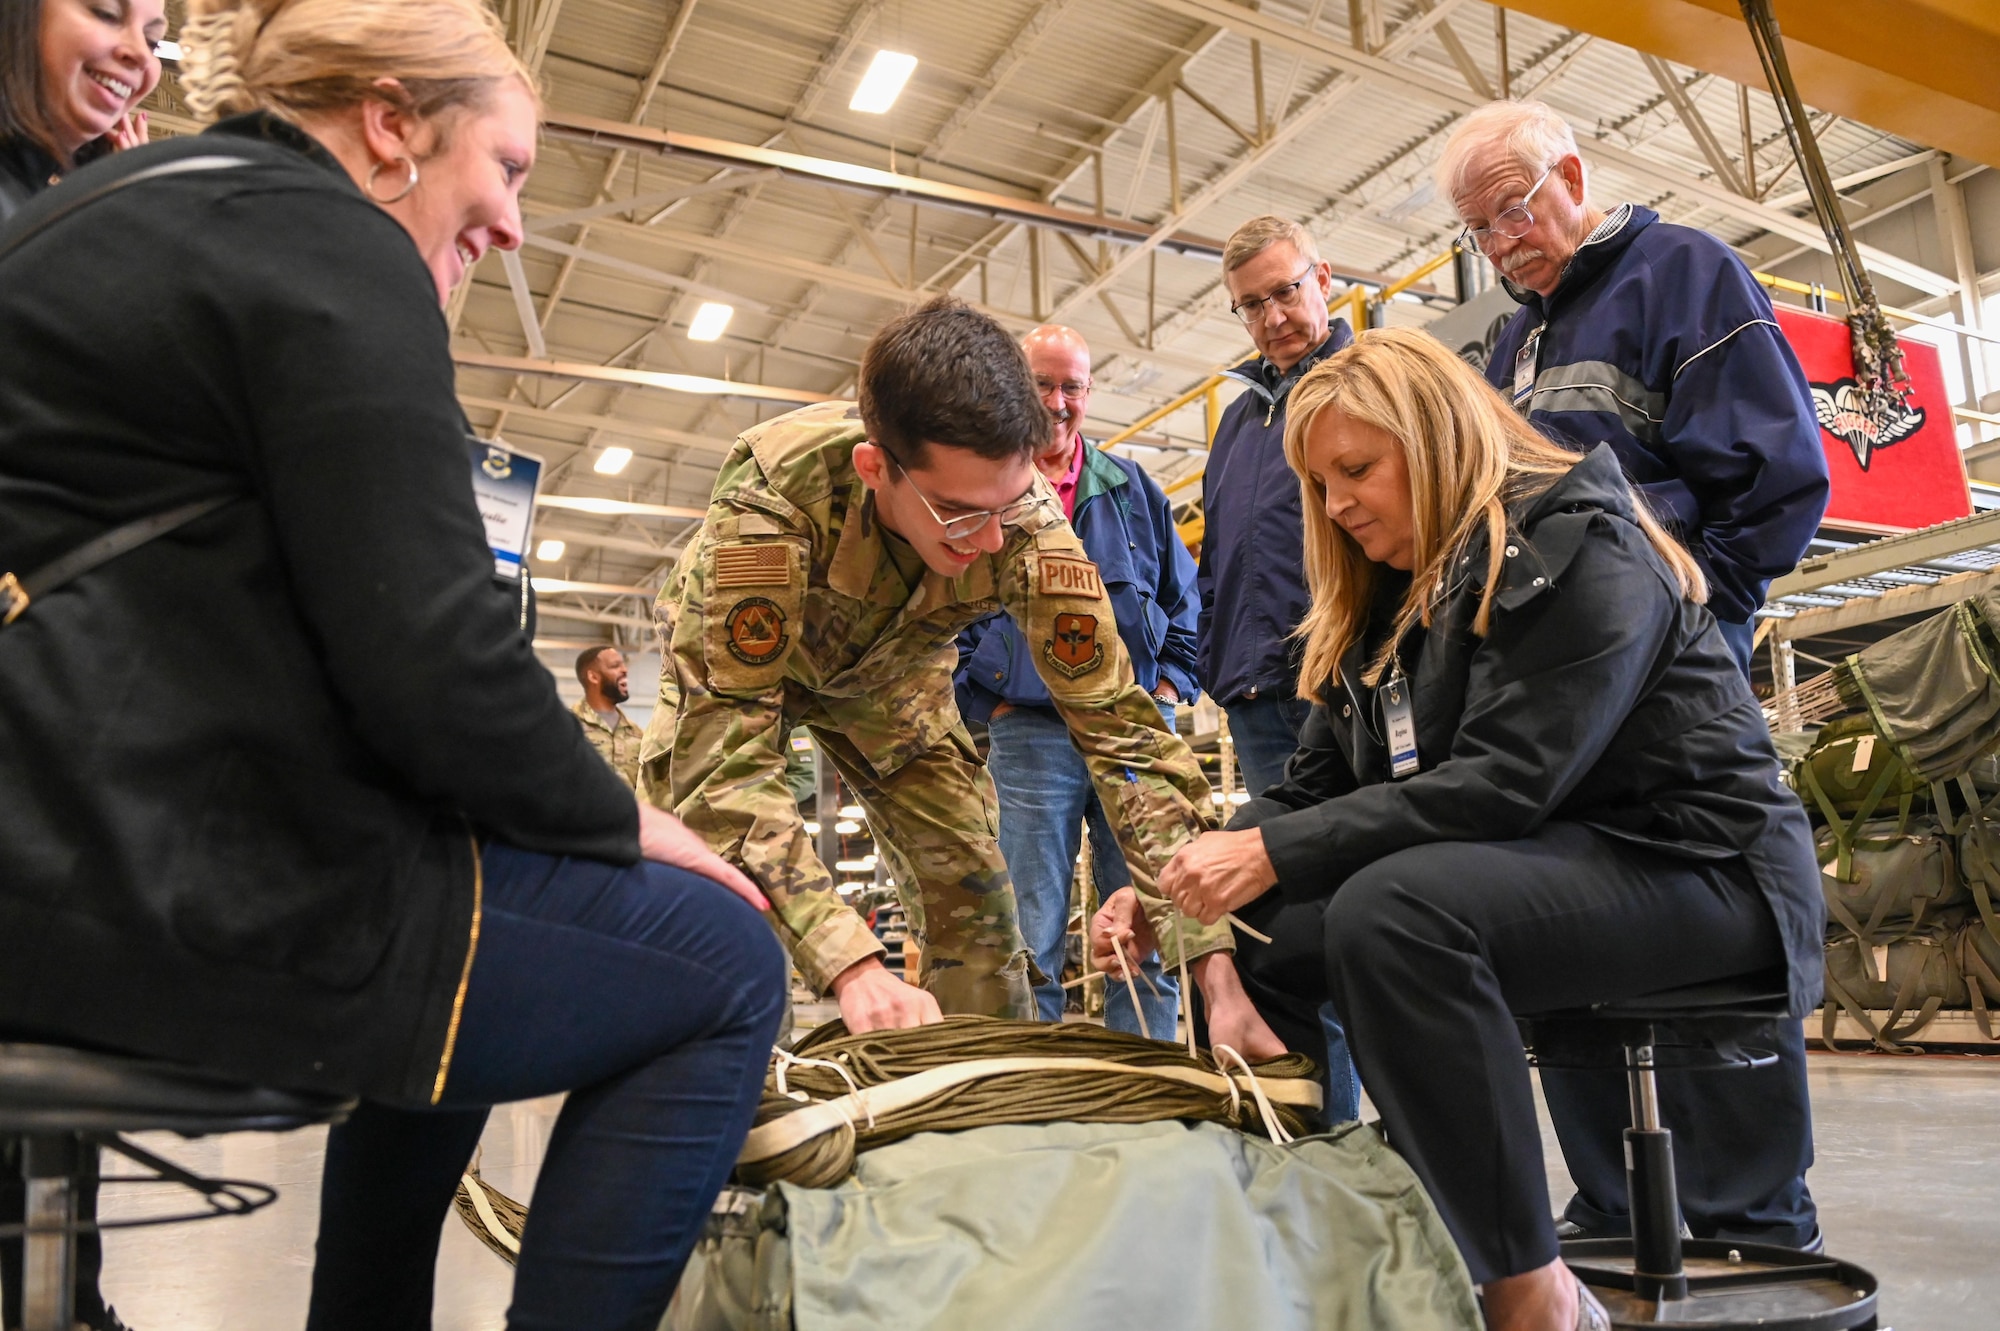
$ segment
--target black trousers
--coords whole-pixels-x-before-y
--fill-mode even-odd
[[[1311,1056],[1322,1044],[1316,1006],[1330,997],[1350,1037],[1360,1074],[1394,1147],[1412,1164],[1458,1244],[1477,1283],[1545,1266],[1558,1255],[1531,1084],[1514,1013],[1560,1009],[1773,968],[1785,960],[1777,925],[1753,882],[1739,868],[1678,861],[1568,823],[1551,823],[1522,841],[1436,844],[1395,852],[1336,885],[1326,900],[1292,905],[1273,892],[1238,913],[1274,942],[1238,938],[1237,965],[1260,1012],[1290,1049]],[[1742,1125],[1745,1152],[1768,1151],[1795,1159],[1810,1128],[1802,1116]]]
[[[1817,1232],[1816,1206],[1804,1181],[1813,1157],[1803,1029],[1797,1022],[1781,1024],[1775,1066],[1718,1072],[1665,1070],[1657,1074],[1663,1122],[1673,1130],[1677,1185],[1683,1216],[1695,1237],[1801,1247]],[[1541,1072],[1544,1095],[1576,1191],[1563,1216],[1595,1236],[1629,1234],[1621,1131],[1630,1117],[1625,1075],[1615,1070],[1549,1068]]]

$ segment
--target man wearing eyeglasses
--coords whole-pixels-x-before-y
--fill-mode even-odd
[[[1466,226],[1462,243],[1488,258],[1523,307],[1500,334],[1487,375],[1541,431],[1582,451],[1607,440],[1655,514],[1687,544],[1708,577],[1710,610],[1741,667],[1749,669],[1755,614],[1770,579],[1795,567],[1825,512],[1828,476],[1805,376],[1774,320],[1770,300],[1728,247],[1705,232],[1661,222],[1649,209],[1626,203],[1606,214],[1588,201],[1583,165],[1570,126],[1541,103],[1499,103],[1472,112],[1454,131],[1437,165],[1438,181]],[[1799,1023],[1783,1023],[1776,1066],[1719,1076],[1661,1071],[1662,1118],[1672,1127],[1682,1212],[1695,1236],[1812,1247],[1819,1243],[1816,1211],[1803,1177],[1813,1158],[1802,1037]],[[1567,1238],[1627,1233],[1622,1136],[1627,1113],[1625,1078],[1618,1071],[1542,1070],[1543,1089],[1577,1191],[1559,1228]]]
[[[1543,104],[1502,102],[1474,112],[1456,128],[1438,163],[1439,182],[1466,224],[1461,243],[1486,256],[1524,307],[1503,330],[1488,361],[1487,375],[1545,434],[1583,450],[1608,440],[1633,484],[1700,561],[1710,586],[1709,605],[1740,664],[1748,671],[1754,617],[1770,580],[1793,569],[1817,529],[1828,495],[1828,474],[1804,372],[1774,320],[1770,299],[1727,245],[1705,232],[1662,222],[1650,209],[1626,203],[1607,213],[1588,202],[1583,164],[1568,124]]]
[[[960,635],[957,698],[964,718],[989,724],[989,766],[1000,803],[999,839],[1015,888],[1024,937],[1045,979],[1034,987],[1042,1020],[1060,1021],[1066,1000],[1060,982],[1074,869],[1086,823],[1096,883],[1105,896],[1129,882],[1129,871],[1084,763],[1033,659],[1040,646],[1003,614],[979,622]],[[1035,457],[1035,466],[1051,485],[1084,551],[1099,570],[1138,683],[1153,694],[1170,726],[1175,702],[1193,700],[1197,610],[1194,561],[1179,537],[1167,497],[1138,464],[1093,446],[1082,434],[1092,384],[1089,345],[1071,328],[1049,325],[1030,331],[1022,344],[1038,395],[1054,422],[1049,446]],[[1130,988],[1114,982],[1106,992],[1105,1025],[1111,1029],[1173,1040],[1179,992],[1155,956],[1137,962],[1142,977]]]
[[[1089,775],[1164,939],[1174,938],[1155,878],[1177,849],[1212,824],[1208,789],[1194,758],[1135,678],[1104,583],[1032,460],[1050,444],[1051,424],[1018,345],[990,319],[943,297],[879,330],[863,354],[857,402],[813,405],[747,431],[720,467],[705,525],[661,591],[655,612],[664,640],[661,695],[640,754],[650,795],[756,880],[773,902],[772,920],[809,985],[834,993],[849,1029],[864,1031],[938,1021],[941,1012],[1033,1017],[1035,971],[1017,923],[1014,892],[996,838],[996,795],[952,698],[958,633],[999,611],[1013,621]],[[803,723],[861,804],[922,946],[921,989],[905,984],[881,966],[882,948],[861,918],[840,900],[784,782],[786,737]],[[1181,930],[1189,959],[1231,945],[1227,926]]]
[[[1226,241],[1222,266],[1232,314],[1242,323],[1258,353],[1225,373],[1245,386],[1218,421],[1203,480],[1205,517],[1198,572],[1199,614],[1197,649],[1201,683],[1226,711],[1233,748],[1246,788],[1254,795],[1280,780],[1309,708],[1297,698],[1298,644],[1292,636],[1310,604],[1304,573],[1303,528],[1299,483],[1284,457],[1285,403],[1293,386],[1312,368],[1353,340],[1347,323],[1330,317],[1331,272],[1304,226],[1267,214],[1240,225]],[[1337,1123],[1358,1115],[1360,1091],[1345,1038],[1330,1004],[1322,1013],[1328,1037],[1328,1116]]]

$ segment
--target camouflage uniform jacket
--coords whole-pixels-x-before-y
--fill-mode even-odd
[[[618,709],[616,726],[608,726],[585,698],[570,709],[582,725],[586,738],[618,775],[630,786],[637,787],[639,774],[640,754],[644,733]]]
[[[894,563],[850,453],[866,432],[852,404],[833,401],[801,409],[745,432],[720,468],[704,527],[660,593],[655,613],[665,642],[661,694],[641,755],[654,798],[758,880],[773,901],[775,922],[807,981],[822,989],[847,966],[883,951],[859,916],[839,899],[784,780],[786,737],[796,723],[836,735],[881,779],[943,743],[971,749],[952,694],[956,635],[965,627],[1003,609],[1040,648],[1036,662],[1096,785],[1170,961],[1176,956],[1170,908],[1157,897],[1157,874],[1182,845],[1211,826],[1210,790],[1185,742],[1163,727],[1157,705],[1136,683],[1101,580],[1056,503],[1009,530],[1004,546],[951,580],[927,568],[913,589]],[[976,784],[988,806],[937,811],[936,820],[990,837],[994,798],[982,767]],[[1227,926],[1180,925],[1189,958],[1233,946]]]

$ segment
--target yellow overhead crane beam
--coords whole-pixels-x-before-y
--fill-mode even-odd
[[[2000,7],[1996,0],[1773,0],[1791,68],[1805,103],[1992,166],[2000,166]],[[1766,84],[1737,0],[1505,0],[1504,7],[1760,89]]]

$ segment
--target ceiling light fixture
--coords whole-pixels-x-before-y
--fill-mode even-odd
[[[538,560],[547,563],[552,563],[561,560],[566,550],[566,541],[551,538],[542,540],[537,546],[534,557]]]
[[[612,475],[622,474],[634,456],[630,449],[620,446],[610,446],[603,449],[593,465],[593,470],[599,474]]]
[[[698,307],[689,325],[687,335],[690,340],[705,342],[713,342],[718,340],[731,320],[734,310],[731,304],[704,300]]]
[[[846,819],[835,824],[835,833],[845,836],[858,834],[861,830],[860,824]]]
[[[919,61],[915,56],[883,49],[877,52],[859,84],[849,105],[851,110],[874,114],[886,113],[893,105]]]

